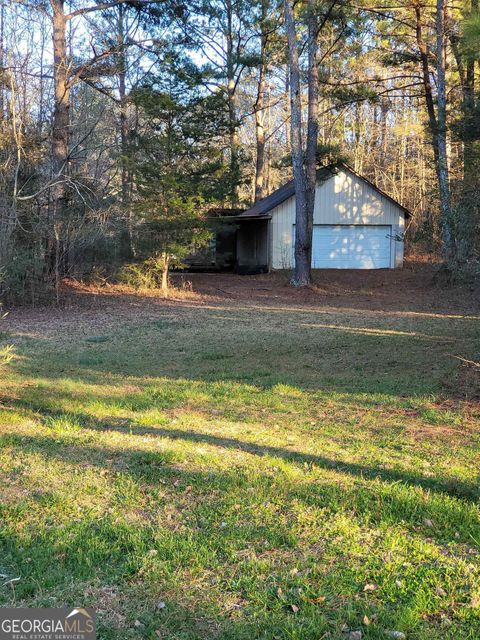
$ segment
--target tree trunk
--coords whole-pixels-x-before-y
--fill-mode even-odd
[[[477,124],[477,111],[475,95],[475,85],[476,81],[475,72],[476,53],[470,50],[462,51],[457,34],[451,33],[450,40],[460,79],[462,91],[462,104],[463,120],[461,130],[461,137],[463,144],[463,165],[464,181],[467,187],[472,186],[476,183],[478,174],[478,163],[479,159],[475,151],[475,144],[480,138],[480,134]],[[479,6],[479,0],[471,0],[470,17],[478,16]]]
[[[388,130],[387,123],[389,107],[388,97],[382,95],[380,110],[380,161],[379,163],[382,174],[382,182],[384,178],[383,175],[387,168],[388,139]]]
[[[438,177],[441,211],[440,223],[442,236],[442,247],[444,260],[449,263],[453,256],[453,242],[451,226],[451,213],[449,179],[447,148],[447,134],[446,111],[447,104],[445,68],[445,10],[445,0],[437,0],[436,19],[437,45],[437,115]]]
[[[256,159],[255,182],[255,202],[265,197],[265,186],[266,182],[265,177],[266,170],[265,155],[265,86],[266,64],[264,58],[264,54],[262,54],[262,60],[260,64],[257,97],[254,107],[255,117],[256,143]]]
[[[475,65],[480,64],[480,60],[476,62],[478,54],[471,47],[464,50],[459,46],[459,41],[457,33],[450,33],[450,40],[462,88],[462,124],[460,130],[461,138],[463,145],[463,184],[457,203],[457,210],[455,224],[455,257],[458,266],[469,262],[475,255],[475,249],[478,242],[478,207],[476,207],[480,156],[477,146],[480,139],[480,132],[477,123],[477,115],[480,104],[476,105],[475,87],[476,83]],[[478,16],[479,4],[478,0],[471,0],[470,17]]]
[[[416,39],[421,61],[423,84],[430,131],[432,138],[432,143],[436,168],[438,165],[438,151],[437,128],[437,120],[430,77],[429,58],[429,52],[428,47],[423,38],[423,28],[421,14],[421,8],[419,4],[415,4],[416,34]]]
[[[236,91],[234,58],[233,41],[233,8],[231,0],[227,0],[226,4],[227,20],[226,43],[226,53],[227,59],[226,63],[227,73],[227,94],[228,112],[229,134],[230,158],[231,203],[234,207],[238,202],[239,162],[239,146],[236,114],[235,95]]]
[[[440,224],[442,240],[442,249],[443,257],[447,262],[451,260],[453,252],[453,242],[451,226],[450,196],[448,169],[446,125],[446,90],[445,67],[445,9],[444,0],[437,0],[436,28],[437,36],[437,112],[435,112],[435,106],[430,78],[429,57],[428,47],[423,38],[420,4],[415,4],[416,30],[416,38],[421,60],[424,91],[433,149],[440,201]]]
[[[288,65],[286,66],[285,81],[285,91],[283,100],[284,106],[283,112],[284,120],[285,150],[286,155],[291,153],[290,126],[291,126],[290,117],[289,99],[290,91],[290,75]]]
[[[267,17],[267,0],[262,0],[261,12],[261,25],[260,44],[261,48],[259,72],[256,102],[254,106],[256,138],[256,159],[255,182],[255,202],[265,197],[266,178],[265,127],[265,106],[266,84],[267,62],[267,46],[268,42],[267,27],[265,21]]]
[[[132,220],[132,212],[130,206],[130,179],[127,162],[128,148],[128,130],[127,107],[126,76],[127,63],[125,45],[125,8],[122,3],[118,7],[118,53],[117,57],[118,63],[118,82],[120,109],[120,146],[121,156],[120,160],[121,172],[121,196],[123,208],[126,214],[126,225],[124,245],[127,256],[130,257],[135,256],[135,249],[133,243]]]
[[[311,237],[309,237],[307,194],[307,184],[303,159],[302,125],[301,110],[300,77],[299,58],[292,0],[285,0],[284,10],[287,35],[290,77],[290,138],[295,190],[296,213],[295,236],[295,258],[294,273],[291,281],[294,286],[307,286],[311,284]]]
[[[124,41],[124,6],[119,4],[118,11],[118,75],[119,89],[120,111],[120,126],[121,148],[121,182],[122,204],[126,205],[128,198],[128,173],[126,160],[127,148],[127,137],[128,133],[127,124],[126,101],[126,65]]]
[[[168,289],[169,262],[169,257],[167,253],[163,251],[162,259],[163,263],[162,276],[161,287],[162,291],[166,292]]]
[[[4,69],[5,65],[5,45],[4,41],[5,27],[5,4],[3,1],[0,6],[0,68]],[[5,94],[4,87],[2,82],[0,89],[0,118],[3,122],[5,115]]]
[[[361,168],[363,148],[361,136],[361,124],[360,105],[357,101],[354,108],[354,112],[353,131],[355,148],[354,149],[354,168],[356,172],[361,172]]]
[[[317,59],[318,47],[317,33],[318,29],[317,13],[314,0],[308,0],[308,74],[307,78],[308,88],[307,138],[305,160],[306,192],[306,213],[307,217],[306,224],[308,241],[306,250],[308,255],[308,259],[310,266],[312,261],[312,251],[313,219],[316,189],[318,133],[318,88],[319,84]]]
[[[69,147],[69,104],[70,100],[69,73],[67,59],[67,42],[66,31],[67,21],[64,9],[64,0],[50,0],[53,11],[53,42],[54,64],[54,108],[52,130],[52,168],[53,186],[51,190],[53,234],[54,240],[54,272],[55,286],[58,301],[61,269],[63,230],[63,220],[67,207],[67,192],[66,179],[68,175]]]

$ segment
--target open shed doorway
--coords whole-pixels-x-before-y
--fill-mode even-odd
[[[241,220],[236,236],[236,269],[239,274],[245,274],[266,273],[269,269],[269,218],[262,218],[253,220]]]

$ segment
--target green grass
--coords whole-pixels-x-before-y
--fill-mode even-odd
[[[462,402],[450,395],[461,383],[458,355],[469,358],[479,351],[480,319],[471,317],[348,309],[252,306],[236,304],[156,303],[137,316],[141,302],[118,313],[66,311],[49,321],[37,320],[3,339],[15,343],[16,357],[2,377],[0,392],[0,574],[0,604],[32,606],[90,605],[99,611],[99,639],[288,639],[348,639],[348,630],[361,630],[366,639],[388,638],[388,631],[403,631],[408,639],[476,639],[480,637],[479,409],[475,404]]]

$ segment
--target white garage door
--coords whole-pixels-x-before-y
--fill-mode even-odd
[[[392,265],[390,260],[391,252],[391,226],[380,226],[314,225],[313,234],[312,268],[374,269],[383,268],[388,268]]]

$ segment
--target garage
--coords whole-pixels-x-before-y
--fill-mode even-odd
[[[313,217],[312,256],[312,267],[318,269],[381,269],[402,267],[403,261],[406,220],[411,216],[408,210],[365,178],[343,163],[318,168]],[[295,264],[296,197],[294,181],[290,181],[235,218],[239,226],[237,233],[238,263],[249,258],[249,268],[254,269],[249,255],[244,255],[243,247],[249,248],[254,232],[260,241],[266,243],[266,250],[258,253],[264,262],[267,255],[267,269],[293,269]],[[265,269],[263,263],[256,265],[258,270]]]
[[[359,269],[372,269],[391,268],[391,227],[386,225],[375,226],[371,225],[315,225],[313,231],[312,262],[312,268]]]

